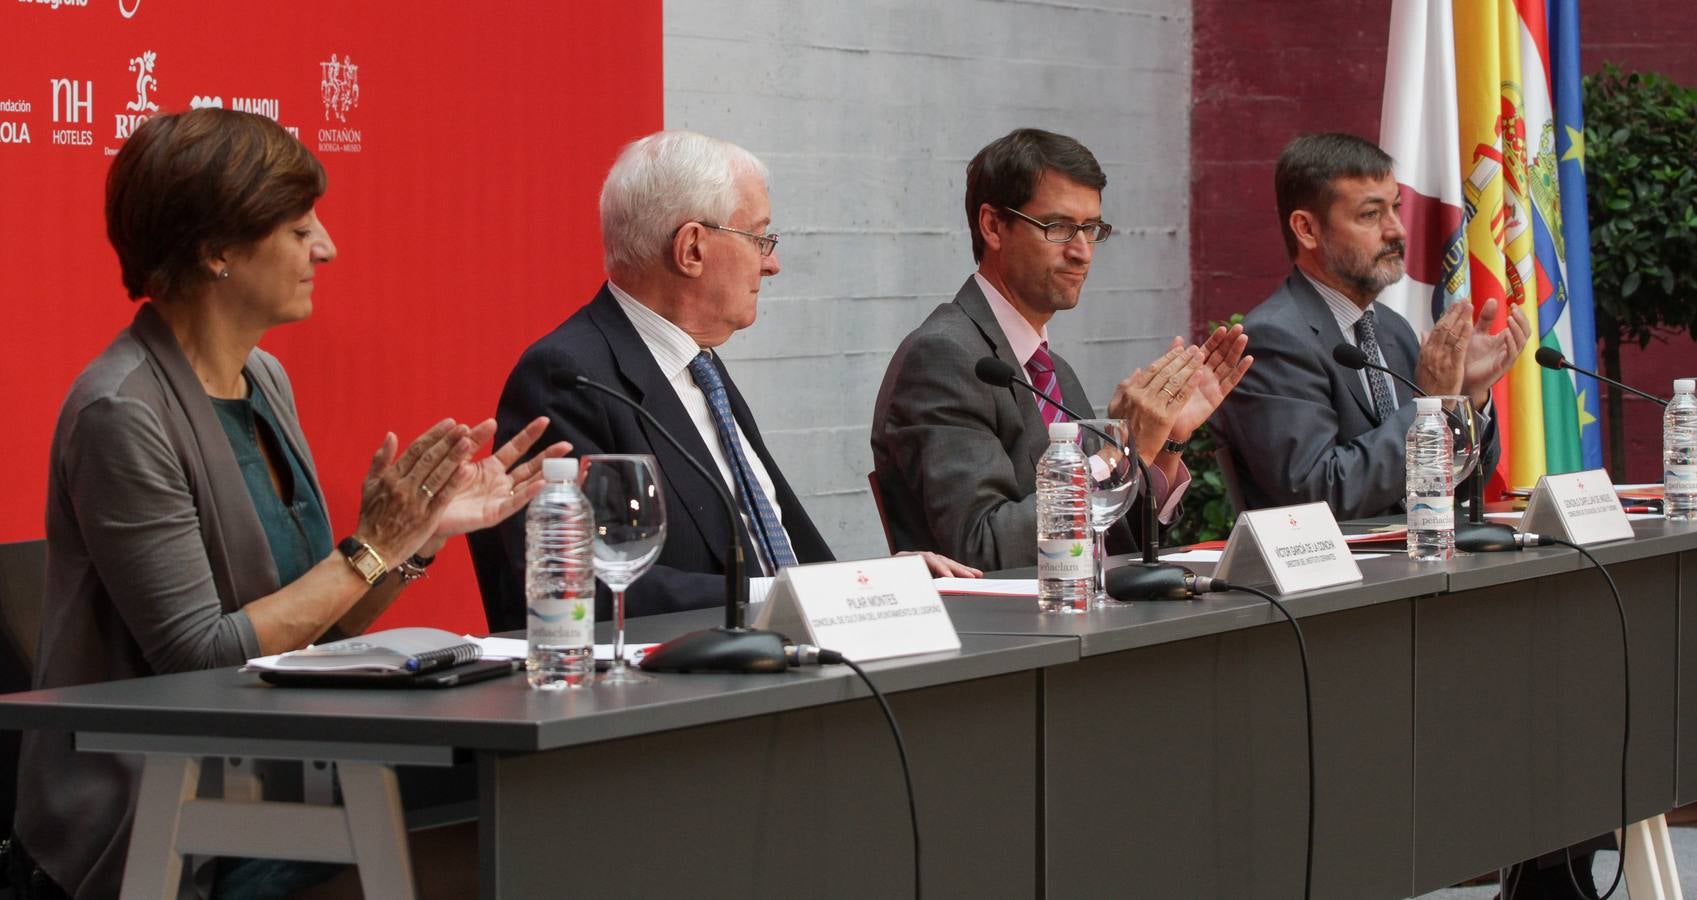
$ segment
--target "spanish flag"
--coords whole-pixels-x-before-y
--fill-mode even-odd
[[[1450,302],[1471,302],[1477,314],[1491,298],[1498,301],[1498,316],[1478,326],[1500,332],[1508,303],[1521,307],[1537,337],[1494,390],[1492,406],[1505,451],[1494,484],[1527,488],[1546,472],[1574,471],[1602,464],[1594,388],[1574,382],[1575,375],[1541,370],[1532,357],[1536,346],[1551,346],[1591,369],[1595,359],[1578,75],[1577,0],[1496,0],[1395,0],[1380,141],[1397,162],[1409,232],[1408,277],[1381,297],[1418,327],[1428,327]]]

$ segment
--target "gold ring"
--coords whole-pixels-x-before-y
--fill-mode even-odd
[[[421,484],[419,489],[427,498],[432,499],[434,498],[434,492],[426,485]]]

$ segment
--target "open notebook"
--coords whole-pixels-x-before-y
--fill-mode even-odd
[[[522,667],[522,660],[500,659],[481,660],[482,650],[476,642],[440,629],[414,627],[386,630],[277,655],[249,660],[245,670],[258,672],[263,680],[273,684],[307,686],[431,687],[449,687],[512,673]]]

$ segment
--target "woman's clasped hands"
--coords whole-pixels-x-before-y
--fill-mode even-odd
[[[497,425],[492,418],[471,427],[446,418],[432,426],[397,455],[398,439],[389,432],[373,457],[362,487],[357,535],[392,566],[415,554],[429,558],[452,536],[493,526],[528,504],[542,488],[542,459],[567,455],[571,449],[569,442],[556,442],[522,464],[518,464],[547,429],[548,419],[539,416],[500,448],[478,460],[473,455],[493,437]]]

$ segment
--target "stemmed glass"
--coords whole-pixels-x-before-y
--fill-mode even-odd
[[[652,677],[629,666],[625,658],[625,591],[652,566],[664,542],[666,531],[666,512],[656,460],[649,454],[596,454],[583,457],[580,486],[594,514],[594,564],[598,578],[614,593],[615,637],[611,666],[597,681],[607,684],[627,684],[653,681]]]
[[[1452,509],[1456,528],[1461,527],[1461,502],[1463,498],[1463,483],[1474,471],[1478,464],[1481,452],[1477,438],[1478,423],[1473,411],[1470,398],[1464,395],[1436,395],[1441,403],[1450,432],[1452,444],[1452,464],[1454,475],[1452,485]]]
[[[1462,395],[1437,395],[1442,402],[1446,420],[1451,432],[1452,444],[1452,462],[1454,469],[1454,485],[1458,491],[1461,483],[1473,472],[1479,461],[1480,451],[1477,438],[1477,422],[1469,397]]]
[[[1140,486],[1140,470],[1124,451],[1129,438],[1125,422],[1120,419],[1092,419],[1079,421],[1079,441],[1088,469],[1087,483],[1091,525],[1095,547],[1093,609],[1117,604],[1105,591],[1105,532],[1126,513]]]

